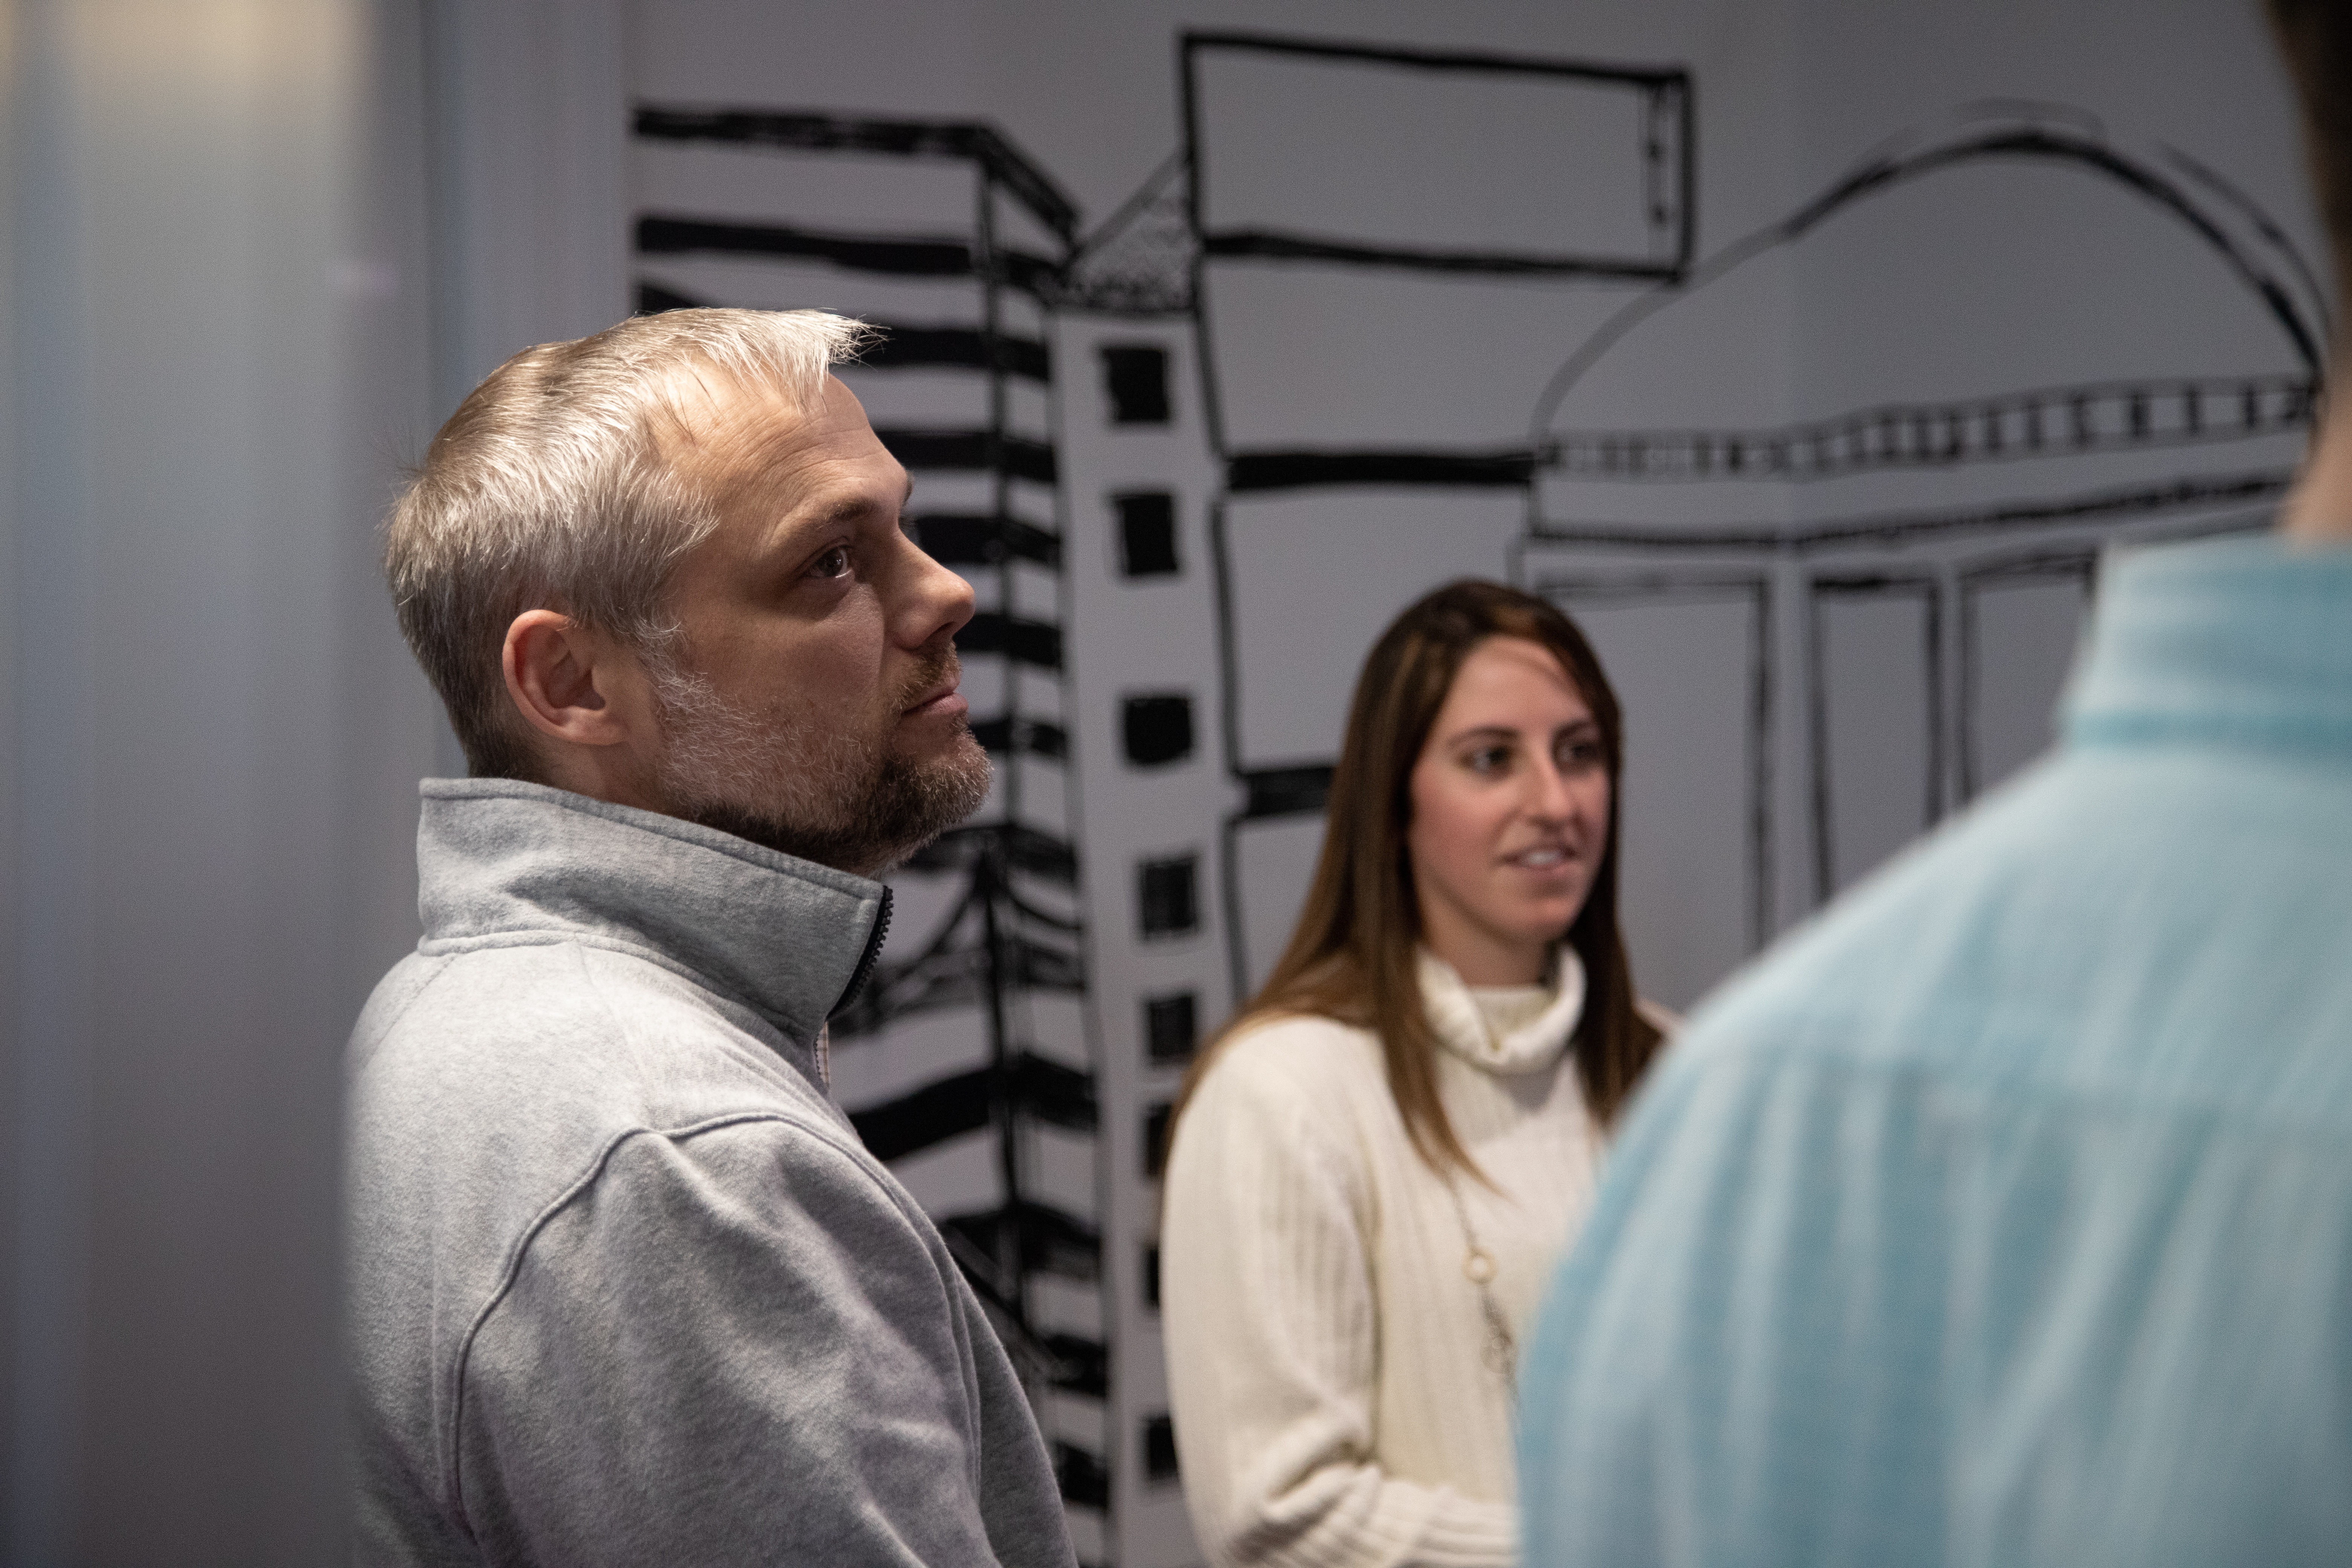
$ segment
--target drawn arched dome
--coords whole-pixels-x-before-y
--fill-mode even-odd
[[[1892,142],[1795,214],[1626,308],[1566,361],[1536,407],[1537,531],[1596,536],[1716,532],[1758,543],[1959,513],[2034,512],[2205,490],[2268,494],[2298,457],[2327,330],[2321,290],[2277,226],[2213,173],[2170,149],[2122,147],[2086,118],[2040,108],[1976,116]]]

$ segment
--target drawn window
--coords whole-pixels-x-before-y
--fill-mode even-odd
[[[1144,999],[1143,1005],[1148,1059],[1155,1066],[1182,1064],[1192,1059],[1197,1041],[1197,1003],[1195,994],[1190,991]]]
[[[1182,693],[1150,693],[1127,696],[1122,701],[1122,736],[1124,753],[1130,763],[1143,767],[1165,765],[1187,758],[1195,745],[1191,697]]]
[[[1146,1416],[1142,1427],[1142,1446],[1146,1478],[1153,1483],[1175,1480],[1180,1473],[1171,1417],[1165,1414]]]
[[[1156,1180],[1161,1175],[1164,1165],[1172,1106],[1169,1101],[1159,1101],[1147,1106],[1142,1120],[1143,1154],[1142,1165],[1146,1178]]]
[[[1057,1438],[1053,1445],[1053,1458],[1063,1500],[1095,1510],[1106,1509],[1108,1501],[1109,1483],[1108,1472],[1100,1458],[1071,1442]]]
[[[1127,577],[1173,575],[1181,571],[1177,549],[1175,497],[1165,490],[1122,493],[1111,498],[1118,518],[1120,569]]]
[[[1167,353],[1163,348],[1150,345],[1108,345],[1101,350],[1106,389],[1110,407],[1110,421],[1115,426],[1165,425],[1171,423]]]
[[[1191,855],[1143,861],[1139,868],[1139,898],[1142,934],[1148,938],[1192,934],[1198,927],[1197,857]]]

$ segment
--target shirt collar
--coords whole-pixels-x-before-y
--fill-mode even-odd
[[[537,784],[500,779],[424,780],[419,837],[420,904],[427,954],[552,935],[639,952],[766,1018],[804,1047],[865,975],[887,923],[888,889],[876,882],[779,853],[702,826]]]
[[[2069,742],[2088,747],[2179,741],[2352,754],[2352,547],[2296,545],[2265,534],[2155,549],[2118,550],[2107,558],[2088,644],[2063,710]]]
[[[1441,1046],[1489,1072],[1523,1073],[1548,1068],[1561,1056],[1580,1020],[1585,997],[1585,975],[1579,955],[1563,942],[1557,947],[1551,986],[1555,994],[1551,1004],[1533,1019],[1496,1039],[1490,1034],[1483,1013],[1454,966],[1425,948],[1418,948],[1418,978],[1426,1016]]]

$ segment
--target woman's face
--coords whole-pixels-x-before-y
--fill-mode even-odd
[[[1586,701],[1549,649],[1530,639],[1495,636],[1475,646],[1462,663],[1411,774],[1408,844],[1424,942],[1474,986],[1528,984],[1541,980],[1549,944],[1562,936],[1583,905],[1605,847],[1612,802],[1601,731]]]

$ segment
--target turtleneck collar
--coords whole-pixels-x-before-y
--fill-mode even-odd
[[[866,976],[887,924],[888,889],[878,883],[782,854],[699,825],[532,784],[500,779],[424,780],[419,833],[420,903],[425,954],[534,941],[573,940],[638,953],[749,1008],[804,1047]]]
[[[2340,755],[2352,754],[2352,547],[2297,545],[2268,535],[2114,552],[2105,565],[2086,652],[2063,706],[2069,742],[2092,747],[2183,742]]]
[[[1418,949],[1418,978],[1425,1013],[1441,1046],[1470,1063],[1492,1073],[1515,1074],[1549,1068],[1562,1055],[1580,1019],[1586,991],[1585,973],[1576,951],[1563,943],[1557,947],[1549,989],[1554,993],[1550,1004],[1533,1018],[1496,1038],[1475,999],[1453,966],[1425,948]]]

